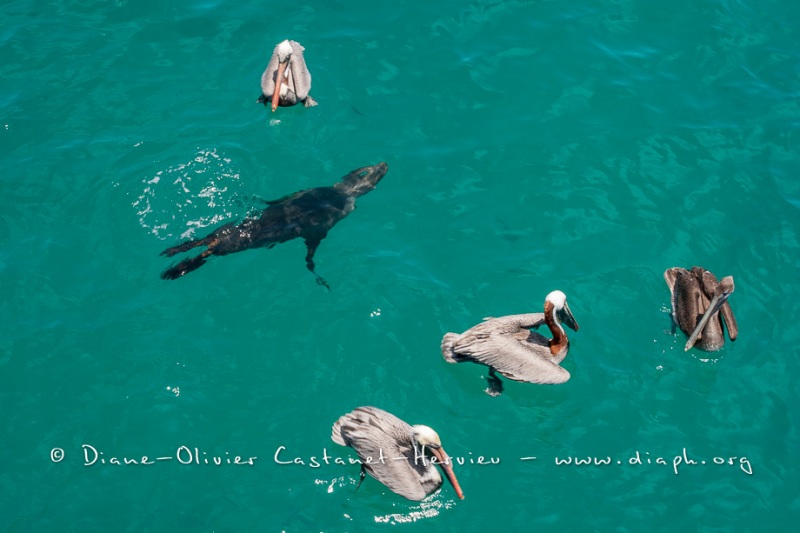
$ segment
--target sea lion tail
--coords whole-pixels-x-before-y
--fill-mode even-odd
[[[165,280],[174,280],[188,273],[197,269],[205,263],[208,256],[212,254],[211,250],[207,250],[196,256],[191,258],[185,259],[177,264],[170,267],[161,273],[161,278]]]
[[[160,255],[171,257],[177,254],[185,252],[200,246],[208,246],[214,239],[213,235],[205,238],[188,241],[166,249],[167,250],[162,251]]]
[[[460,362],[454,348],[455,343],[459,336],[458,334],[449,332],[444,335],[441,344],[441,349],[444,359],[449,363],[456,363]]]

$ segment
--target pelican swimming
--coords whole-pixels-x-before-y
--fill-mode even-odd
[[[262,76],[261,82],[262,94],[257,101],[266,105],[270,102],[273,113],[278,106],[287,107],[302,101],[305,107],[311,107],[318,104],[309,94],[311,86],[311,76],[303,56],[304,47],[295,41],[285,40],[275,46],[273,54]]]
[[[362,462],[360,485],[367,473],[394,492],[410,500],[419,501],[439,489],[443,482],[442,476],[433,464],[437,464],[443,469],[459,498],[465,498],[452,468],[452,461],[441,446],[440,438],[432,428],[422,425],[410,425],[392,414],[378,408],[366,406],[358,408],[340,417],[334,424],[332,430],[332,440],[340,445],[353,447]],[[432,453],[433,459],[425,455],[427,450]]]
[[[502,392],[502,383],[495,371],[511,380],[543,384],[554,384],[566,382],[570,377],[569,372],[558,365],[568,354],[569,342],[561,321],[577,332],[578,326],[562,292],[557,290],[547,294],[544,305],[544,313],[536,313],[513,315],[496,318],[489,318],[461,334],[446,333],[442,339],[441,348],[444,359],[451,364],[470,361],[488,366],[489,370],[487,393],[495,397]],[[539,327],[546,323],[552,335],[552,340],[532,330]]]
[[[703,351],[715,351],[721,348],[725,342],[723,327],[724,320],[730,340],[735,341],[738,335],[738,327],[730,305],[727,300],[734,291],[734,281],[732,276],[723,277],[719,282],[714,274],[700,267],[693,267],[691,271],[678,267],[673,267],[664,271],[664,278],[671,292],[672,318],[672,330],[674,334],[675,324],[689,337],[685,346],[685,352],[696,345]]]

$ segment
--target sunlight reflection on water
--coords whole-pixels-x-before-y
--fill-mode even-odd
[[[140,225],[162,239],[170,238],[178,234],[183,239],[193,237],[196,231],[232,218],[240,206],[235,189],[231,190],[240,180],[239,171],[235,169],[231,159],[219,153],[216,148],[200,150],[191,160],[168,167],[142,179],[143,190],[132,204],[139,217]]]
[[[407,513],[393,513],[374,517],[376,523],[386,523],[391,524],[412,523],[420,520],[437,517],[443,510],[449,509],[455,506],[455,502],[452,500],[443,501],[438,499],[434,496],[430,496],[424,500],[417,506],[412,507]]]

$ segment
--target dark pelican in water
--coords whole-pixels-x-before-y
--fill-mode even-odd
[[[672,319],[672,333],[677,325],[689,337],[685,346],[685,352],[696,345],[703,351],[717,351],[725,344],[723,321],[727,329],[730,340],[735,341],[738,335],[738,327],[730,305],[727,300],[734,291],[734,281],[732,276],[728,276],[719,281],[713,273],[700,267],[693,267],[691,271],[678,267],[666,269],[664,277],[671,293]]]
[[[334,424],[332,430],[332,440],[340,445],[353,447],[362,463],[360,485],[367,473],[396,493],[410,500],[419,501],[438,490],[443,483],[442,476],[433,464],[437,464],[442,468],[460,499],[465,498],[453,471],[452,461],[441,446],[440,438],[432,428],[422,425],[412,426],[390,413],[375,407],[360,407],[342,416]],[[433,457],[429,457],[425,452],[430,452]]]
[[[161,274],[162,279],[176,279],[202,266],[210,255],[225,255],[253,248],[263,247],[270,248],[278,244],[297,238],[303,238],[307,247],[306,266],[316,276],[318,284],[329,287],[323,278],[315,272],[314,255],[317,248],[332,227],[355,209],[356,199],[372,190],[388,171],[388,165],[383,162],[376,165],[363,167],[352,171],[332,186],[312,188],[290,194],[280,199],[266,202],[269,206],[256,217],[247,218],[239,224],[231,223],[222,226],[203,238],[189,241],[167,249],[160,254],[171,257],[199,246],[207,246],[206,250],[194,257],[186,259],[170,267]]]
[[[299,101],[303,103],[305,107],[311,107],[318,104],[309,94],[311,86],[311,76],[303,56],[304,47],[295,41],[284,40],[275,47],[273,54],[262,76],[261,82],[262,94],[257,101],[266,105],[270,104],[273,113],[278,106],[285,107],[296,105]]]
[[[485,391],[494,397],[502,393],[502,383],[495,371],[511,380],[542,384],[556,384],[566,382],[570,377],[569,372],[558,365],[568,354],[569,341],[562,325],[562,321],[575,331],[579,328],[562,292],[557,290],[547,294],[544,305],[544,313],[536,313],[513,315],[496,318],[485,318],[483,322],[460,334],[446,332],[441,343],[443,358],[450,363],[472,361],[489,367],[489,388]],[[552,335],[551,340],[532,330],[546,324]]]

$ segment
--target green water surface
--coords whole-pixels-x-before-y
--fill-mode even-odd
[[[11,531],[409,531],[793,531],[800,517],[798,411],[800,267],[800,2],[785,0],[402,1],[250,2],[19,0],[0,4],[0,324],[0,404],[5,436],[0,453],[0,530]],[[390,172],[324,240],[316,254],[317,269],[332,287],[325,291],[305,268],[302,241],[217,258],[177,282],[159,279],[171,260],[158,255],[165,248],[248,214],[263,200],[334,182],[353,168],[387,161]],[[563,364],[573,377],[561,386],[539,386],[506,380],[502,397],[485,395],[485,367],[444,363],[438,346],[445,331],[463,331],[485,317],[540,311],[546,293],[564,290],[580,327]],[[374,405],[438,430],[467,497],[461,502],[449,484],[423,502],[408,502],[368,477],[359,489],[354,453],[330,441],[331,424],[359,405]],[[665,268],[695,265],[736,278],[731,304],[739,324],[739,339],[714,354],[683,350],[685,336],[671,334]],[[260,77],[275,44],[288,37],[303,43],[318,107],[269,109],[257,104]]]

